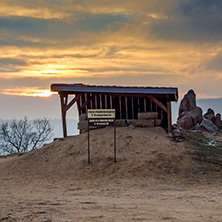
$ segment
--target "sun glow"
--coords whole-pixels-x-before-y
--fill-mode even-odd
[[[49,97],[54,94],[57,94],[54,92],[52,92],[48,89],[29,88],[18,88],[14,89],[7,89],[2,92],[2,94],[7,95],[21,96],[36,97],[40,97],[45,98]]]

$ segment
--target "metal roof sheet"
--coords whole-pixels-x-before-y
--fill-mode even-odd
[[[51,91],[58,92],[65,92],[70,94],[74,94],[79,92],[88,93],[97,93],[118,94],[145,94],[166,95],[174,95],[176,99],[172,99],[177,101],[178,93],[178,89],[174,87],[133,87],[113,86],[97,86],[93,85],[75,84],[52,84],[51,87]]]

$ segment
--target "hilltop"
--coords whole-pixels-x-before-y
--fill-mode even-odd
[[[165,131],[161,127],[149,128],[138,128],[122,127],[117,129],[117,163],[113,162],[113,128],[105,128],[90,131],[91,151],[91,157],[92,163],[88,165],[87,158],[87,133],[62,139],[57,140],[38,149],[24,154],[2,157],[0,159],[0,179],[2,198],[0,204],[1,208],[0,221],[8,220],[29,221],[53,221],[50,219],[55,219],[55,221],[76,221],[72,219],[76,213],[71,211],[71,204],[84,203],[90,206],[95,206],[94,202],[104,201],[106,199],[100,199],[110,196],[111,203],[120,206],[121,201],[127,201],[127,195],[131,195],[139,208],[144,197],[141,193],[148,189],[152,197],[154,190],[156,195],[161,195],[164,191],[167,198],[175,192],[182,192],[185,199],[191,194],[189,190],[196,190],[198,196],[203,195],[203,187],[212,185],[211,189],[216,193],[222,181],[220,166],[214,163],[206,162],[200,159],[195,152],[195,148],[192,144],[185,142],[177,142],[168,137]],[[104,221],[104,217],[108,221],[117,221],[118,217],[110,207],[106,206],[108,211],[114,220],[109,220],[108,214],[101,211],[105,207],[95,208],[95,212],[88,208],[87,213],[95,215],[87,219],[83,214],[82,210],[76,205],[78,213],[82,217],[77,221]],[[128,221],[139,216],[135,212],[134,216],[122,218],[120,221]],[[169,212],[166,214],[175,219],[170,221],[176,221],[178,215]],[[172,206],[176,207],[177,200],[171,198]],[[153,217],[154,221],[162,221],[163,215],[157,220],[158,216]],[[64,214],[66,219],[62,220],[60,214]],[[208,193],[206,198],[212,198],[211,193]],[[182,210],[192,209],[186,207]],[[156,196],[157,200],[162,196]],[[101,218],[94,216],[99,214]],[[144,218],[150,218],[147,214]],[[215,206],[220,203],[216,201]],[[206,204],[200,201],[199,204]],[[207,215],[213,212],[206,212]],[[217,211],[216,206],[213,210]],[[20,211],[21,205],[23,210]],[[123,208],[120,212],[124,212]]]

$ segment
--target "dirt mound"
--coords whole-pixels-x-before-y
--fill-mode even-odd
[[[189,171],[192,161],[183,143],[176,143],[169,138],[163,129],[159,127],[153,128],[137,128],[133,129],[129,128],[117,128],[117,163],[113,163],[113,128],[107,128],[90,131],[91,150],[91,158],[92,164],[89,165],[87,161],[87,149],[88,145],[87,140],[87,133],[58,140],[50,144],[45,145],[40,149],[29,152],[22,155],[16,155],[12,157],[2,158],[0,161],[0,167],[1,177],[8,177],[26,181],[27,183],[33,180],[60,180],[64,178],[73,180],[90,179],[101,177],[109,179],[122,178],[155,177],[183,173]]]
[[[162,221],[166,220],[175,221],[218,221],[221,216],[221,173],[220,166],[211,168],[218,171],[212,171],[208,162],[202,160],[201,156],[193,156],[194,148],[188,142],[176,142],[169,138],[162,128],[134,128],[117,128],[117,162],[113,163],[113,128],[98,129],[90,132],[92,164],[88,165],[87,158],[87,133],[59,140],[44,146],[40,149],[29,152],[22,155],[14,155],[0,158],[0,191],[1,195],[0,204],[0,221],[103,221]]]

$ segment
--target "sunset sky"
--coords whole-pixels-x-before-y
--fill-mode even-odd
[[[180,99],[191,87],[196,93],[198,98],[222,98],[222,1],[218,0],[115,0],[108,1],[100,0],[1,0],[0,5],[0,96],[1,108],[4,100],[4,106],[0,113],[0,118],[16,117],[21,110],[13,109],[13,104],[26,104],[28,111],[23,114],[32,116],[33,112],[39,112],[35,104],[45,104],[45,109],[60,106],[58,97],[49,99],[50,94],[48,90],[52,83],[71,83],[151,86],[174,86],[179,88]]]

